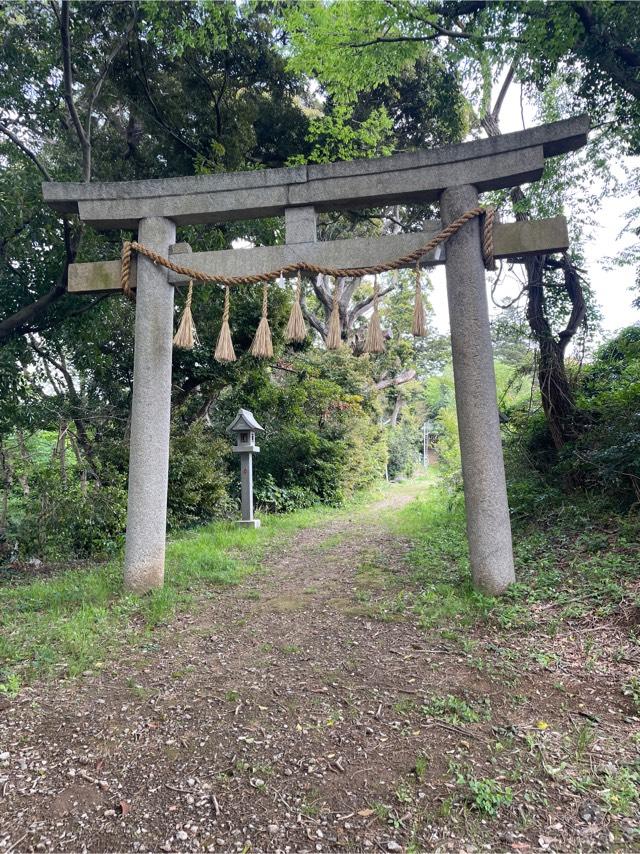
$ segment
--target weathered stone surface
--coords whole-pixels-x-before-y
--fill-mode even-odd
[[[285,209],[285,239],[287,244],[296,244],[315,243],[317,239],[317,217],[315,209],[312,205],[307,207],[289,207]]]
[[[175,259],[177,263],[183,263],[195,269],[215,275],[232,276],[253,275],[277,269],[302,260],[336,267],[361,266],[382,263],[409,253],[423,245],[442,228],[441,222],[426,222],[424,232],[372,238],[360,238],[314,243],[295,243],[287,245],[191,253]],[[548,219],[523,223],[496,224],[494,231],[495,257],[514,259],[535,253],[564,251],[569,246],[566,220],[562,216]],[[120,260],[70,265],[68,288],[70,292],[94,292],[120,289]],[[443,264],[446,258],[446,247],[441,247],[439,253],[426,256],[423,264]],[[186,281],[186,277],[170,272],[169,281],[177,283]],[[175,250],[185,244],[177,244],[170,253],[170,258],[179,253]],[[136,276],[133,266],[131,281],[135,287]]]
[[[488,594],[499,594],[515,580],[512,549],[510,521],[506,489],[485,281],[485,274],[480,245],[479,223],[477,219],[469,222],[449,240],[446,272],[457,413],[463,476],[471,570],[475,587]],[[477,205],[477,192],[473,186],[451,188],[442,194],[441,205],[443,223],[450,223],[465,211]]]
[[[167,282],[167,270],[142,257],[138,262],[138,283],[136,309],[134,371],[131,425],[127,522],[124,579],[126,589],[141,593],[163,585],[164,569],[170,420],[174,288]],[[164,255],[175,240],[175,226],[170,220],[155,218],[140,222],[139,239]]]
[[[44,199],[58,211],[79,213],[81,218],[98,228],[134,228],[140,218],[162,215],[179,224],[213,222],[281,215],[288,206],[313,206],[318,210],[365,207],[395,203],[436,200],[445,187],[467,183],[475,185],[480,191],[507,187],[537,179],[540,175],[544,158],[580,147],[585,143],[589,124],[585,116],[499,137],[376,159],[284,169],[109,184],[43,184]]]

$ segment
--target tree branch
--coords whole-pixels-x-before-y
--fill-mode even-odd
[[[349,316],[350,326],[373,302],[376,294],[371,294],[355,305]],[[394,285],[392,285],[380,291],[378,295],[381,298],[394,289]]]
[[[305,318],[310,325],[319,333],[323,340],[325,340],[327,333],[326,327],[315,314],[308,309],[304,300],[305,299],[301,299],[301,307]]]
[[[93,87],[88,104],[88,114],[86,135],[90,140],[90,126],[93,108],[96,101],[113,62],[122,49],[126,44],[137,20],[136,10],[134,5],[133,17],[128,21],[122,38],[116,44],[108,55],[97,79]]]
[[[71,60],[71,53],[69,19],[69,0],[62,0],[60,14],[60,28],[63,68],[64,99],[82,149],[83,173],[83,181],[89,182],[91,174],[91,145],[77,111],[73,95],[73,74]]]
[[[394,387],[411,381],[415,379],[417,375],[416,369],[409,369],[403,372],[402,372],[394,377],[381,380],[375,384],[375,388],[379,391],[389,387]]]
[[[27,147],[11,129],[7,127],[4,123],[0,122],[0,132],[4,133],[35,165],[43,176],[47,182],[53,180],[46,168],[39,159],[36,154]]]
[[[512,63],[508,70],[491,113],[492,118],[496,121],[498,121],[500,112],[508,90],[514,78],[515,72],[515,63]]]

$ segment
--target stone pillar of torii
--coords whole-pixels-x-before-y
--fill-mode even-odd
[[[81,220],[98,229],[136,229],[138,241],[166,256],[188,253],[188,266],[212,275],[235,276],[254,275],[302,261],[336,267],[372,266],[410,253],[467,210],[478,206],[478,193],[530,183],[542,177],[545,158],[576,150],[586,143],[590,120],[582,116],[488,139],[374,159],[226,174],[110,183],[43,183],[44,198],[56,211],[78,214]],[[489,594],[499,594],[515,579],[479,222],[473,218],[439,250],[422,259],[422,266],[445,262],[455,385],[471,569],[475,587]],[[169,448],[174,285],[186,279],[138,255],[131,272],[137,292],[125,568],[125,587],[141,593],[163,585]],[[316,212],[416,203],[440,202],[441,221],[426,221],[422,233],[316,242]],[[175,244],[176,226],[285,215],[285,245],[192,253],[187,244]],[[528,255],[564,251],[569,247],[564,217],[494,226],[494,257],[518,261]],[[120,260],[70,265],[68,291],[78,293],[120,290]]]

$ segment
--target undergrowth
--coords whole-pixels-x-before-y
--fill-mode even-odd
[[[638,550],[640,543],[640,521],[636,515],[622,514],[595,500],[574,498],[547,510],[545,519],[514,524],[514,552],[517,581],[500,600],[473,591],[468,558],[463,503],[460,497],[452,498],[434,482],[429,490],[387,520],[390,529],[413,542],[408,558],[417,591],[411,599],[422,627],[466,627],[480,620],[493,620],[502,628],[525,632],[539,625],[539,616],[533,613],[532,604],[551,603],[548,622],[550,632],[560,622],[592,615],[606,617],[628,605],[637,607],[638,603],[631,591],[631,582],[638,577]]]
[[[14,696],[23,684],[42,676],[75,676],[86,670],[106,667],[120,646],[137,642],[168,620],[175,611],[186,608],[196,596],[216,595],[221,586],[237,584],[246,575],[259,569],[263,557],[268,548],[286,539],[302,528],[318,525],[344,511],[318,506],[285,515],[263,515],[261,529],[244,529],[229,523],[217,522],[184,534],[167,544],[165,586],[142,597],[126,594],[122,587],[122,558],[100,565],[63,570],[31,581],[12,578],[0,585],[0,694]],[[350,511],[372,498],[371,492],[348,505]]]

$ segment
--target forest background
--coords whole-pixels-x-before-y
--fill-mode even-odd
[[[640,154],[640,22],[632,3],[442,3],[372,0],[366,3],[10,3],[0,7],[0,266],[0,561],[65,561],[106,556],[120,548],[124,534],[134,307],[120,296],[67,296],[69,263],[118,257],[124,233],[97,233],[43,205],[41,181],[128,180],[265,168],[376,156],[502,133],[505,111],[522,98],[527,121],[539,124],[588,111],[594,128],[586,150],[549,161],[541,183],[484,197],[507,219],[567,215],[572,247],[566,256],[535,257],[524,266],[489,275],[495,360],[513,522],[546,525],[554,510],[580,500],[595,514],[636,512],[640,495],[640,326],[605,335],[595,294],[598,272],[584,252],[611,200],[628,207],[626,237],[599,247],[613,270],[639,267],[637,198],[640,176],[632,155]],[[459,454],[448,337],[429,311],[430,335],[424,340],[410,336],[414,278],[409,272],[381,279],[385,354],[366,356],[362,347],[374,296],[370,279],[338,282],[343,346],[333,353],[324,347],[335,282],[304,281],[304,309],[310,332],[303,346],[285,347],[283,332],[292,299],[290,289],[271,288],[270,309],[276,355],[265,363],[246,354],[260,315],[261,294],[251,286],[234,291],[231,324],[239,361],[221,366],[212,358],[222,314],[222,293],[215,286],[196,287],[193,306],[201,345],[174,355],[169,511],[172,530],[232,515],[239,496],[226,428],[239,406],[250,408],[266,429],[256,477],[257,501],[276,513],[319,503],[336,504],[385,477],[408,477],[420,462],[423,423],[428,422],[452,502],[460,500]],[[320,239],[418,230],[436,209],[420,205],[321,216]],[[283,221],[277,219],[178,229],[195,250],[283,242]],[[427,304],[432,282],[423,276]],[[614,289],[609,300],[629,299]],[[184,301],[177,295],[176,319]]]

